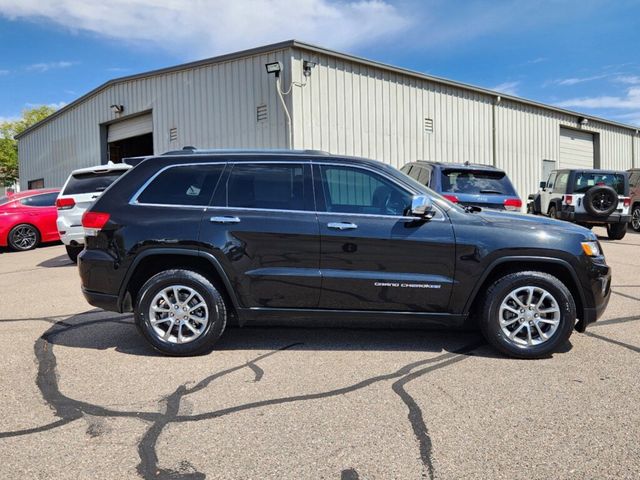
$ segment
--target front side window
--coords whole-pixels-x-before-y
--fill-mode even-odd
[[[558,173],[553,173],[551,174],[550,174],[546,187],[549,188],[553,188],[557,174]]]
[[[172,167],[165,170],[154,179],[137,198],[137,202],[144,204],[186,206],[207,206],[212,196],[224,168],[224,163],[214,165],[189,165]]]
[[[33,207],[49,207],[54,206],[58,193],[54,192],[55,193],[50,193],[32,196],[21,199],[20,202],[23,205]]]
[[[411,202],[411,194],[401,188],[397,185],[382,176],[370,171],[356,168],[337,166],[329,166],[321,165],[320,170],[325,203],[325,209],[329,212],[400,216],[404,215]]]
[[[301,164],[236,164],[230,174],[227,184],[227,207],[280,210],[306,210],[305,205],[305,166]]]

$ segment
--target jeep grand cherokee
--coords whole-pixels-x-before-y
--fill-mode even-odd
[[[610,271],[594,234],[587,229],[551,219],[457,206],[390,166],[375,161],[300,151],[225,152],[187,150],[146,159],[114,183],[83,216],[87,247],[78,258],[84,296],[92,305],[119,312],[133,311],[140,331],[156,349],[171,355],[191,355],[209,351],[225,329],[228,317],[242,323],[260,318],[415,319],[440,325],[460,326],[476,321],[490,344],[512,357],[533,358],[547,355],[566,342],[575,327],[580,332],[603,313],[610,297]]]

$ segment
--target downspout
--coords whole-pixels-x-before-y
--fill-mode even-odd
[[[497,165],[497,150],[496,141],[497,137],[496,126],[496,110],[497,106],[501,101],[501,97],[497,96],[492,106],[492,164],[495,168]]]
[[[279,74],[276,78],[276,88],[278,96],[282,106],[285,113],[286,120],[287,142],[287,149],[292,149],[293,147],[292,131],[291,126],[291,117],[286,104],[281,87],[281,82]]]

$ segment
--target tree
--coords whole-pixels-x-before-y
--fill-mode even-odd
[[[13,185],[18,179],[18,152],[17,143],[15,136],[21,133],[31,126],[47,117],[56,111],[56,109],[46,105],[23,110],[22,114],[22,118],[12,121],[5,121],[0,123],[0,185],[9,186]]]

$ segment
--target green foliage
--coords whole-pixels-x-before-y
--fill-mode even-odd
[[[0,185],[9,186],[13,185],[18,179],[18,153],[17,142],[14,137],[31,126],[47,117],[56,111],[54,108],[44,105],[37,107],[23,110],[22,114],[22,118],[12,121],[0,122]]]

